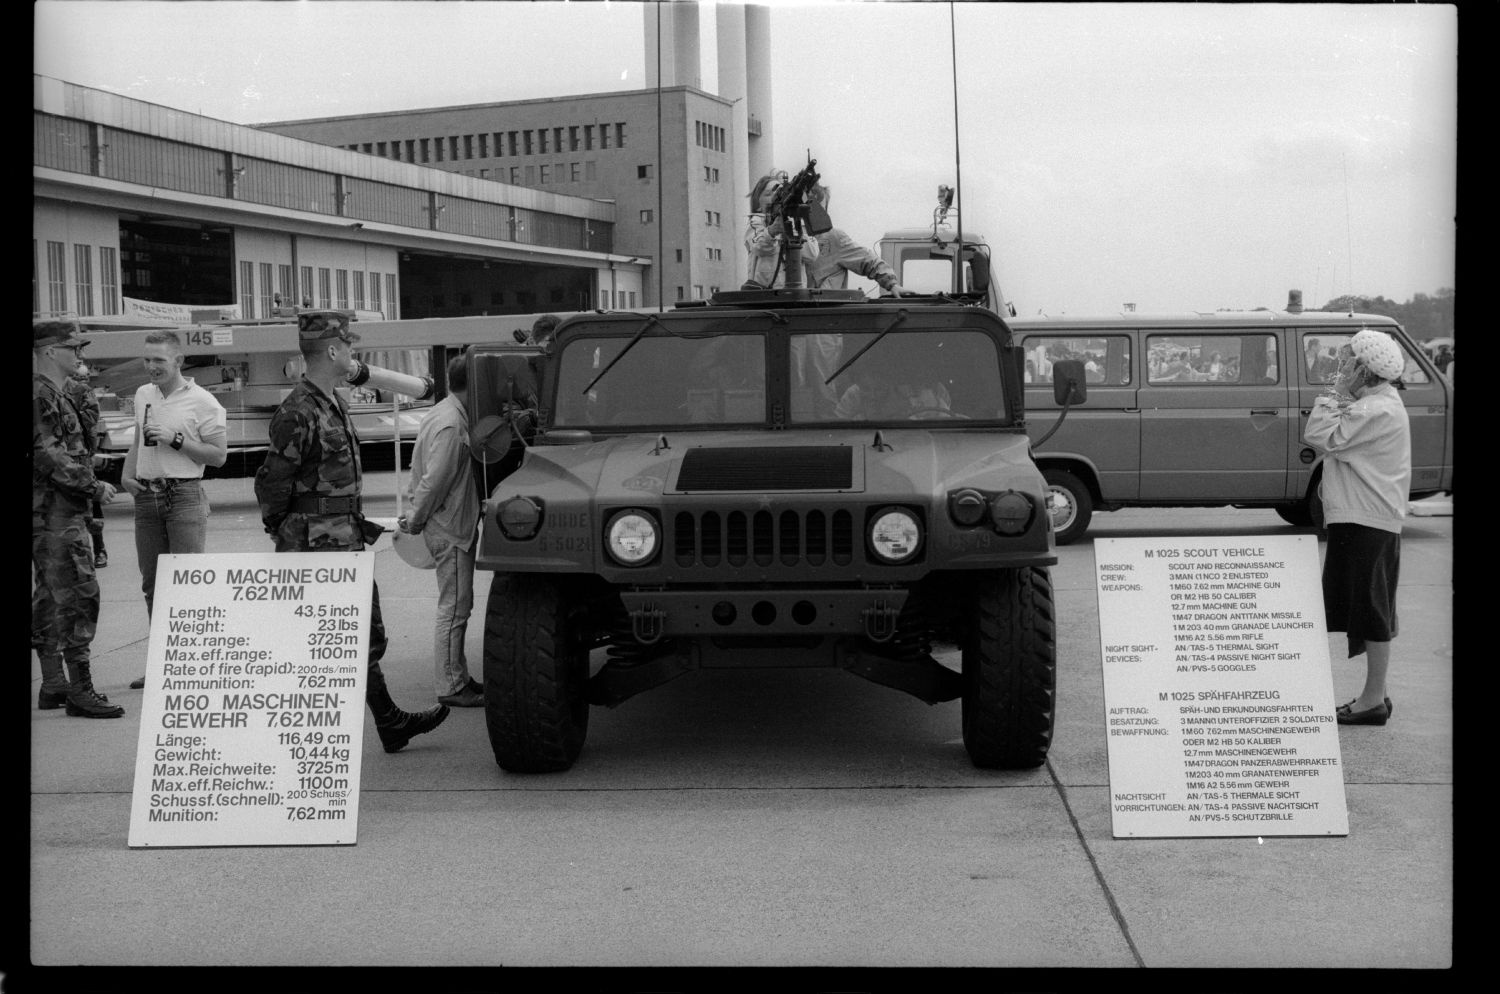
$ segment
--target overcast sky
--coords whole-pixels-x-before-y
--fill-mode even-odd
[[[1150,312],[1285,306],[1288,288],[1302,289],[1309,306],[1347,292],[1401,300],[1455,285],[1457,8],[1406,4],[955,4],[958,144],[956,149],[949,3],[773,2],[771,19],[774,109],[769,122],[780,166],[795,171],[810,150],[833,193],[830,213],[858,242],[870,245],[887,229],[929,224],[937,185],[961,179],[964,233],[979,232],[992,244],[1002,288],[1022,314],[1118,311],[1125,301]],[[633,89],[645,86],[644,18],[639,3],[221,2],[43,0],[35,6],[34,72],[237,123]],[[713,5],[701,4],[704,90],[716,90]]]

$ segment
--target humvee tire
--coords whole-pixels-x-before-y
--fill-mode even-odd
[[[543,576],[496,573],[492,581],[486,611],[484,639],[484,676],[486,723],[496,761],[503,770],[516,773],[560,772],[571,768],[583,746],[589,721],[586,688],[589,672],[587,643],[581,640],[580,620],[563,584]]]
[[[1044,763],[1051,742],[1055,704],[1056,656],[1055,624],[1050,574],[1045,568],[1029,567],[978,574],[973,603],[973,620],[962,650],[962,732],[964,744],[975,767],[1024,770]]]

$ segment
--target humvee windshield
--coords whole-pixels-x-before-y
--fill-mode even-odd
[[[767,363],[769,348],[787,348],[789,424],[889,423],[918,420],[1003,421],[1006,404],[995,338],[973,330],[772,335],[752,333],[683,336],[649,335],[630,345],[629,337],[577,337],[568,342],[557,357],[556,427],[619,426],[681,426],[766,423],[770,405],[777,403],[767,369],[781,367],[781,362]]]

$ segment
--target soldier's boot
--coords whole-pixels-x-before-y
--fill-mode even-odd
[[[49,710],[62,708],[66,702],[68,694],[67,688],[69,683],[65,671],[61,649],[39,649],[37,649],[42,675],[42,683],[38,696],[38,710]],[[53,690],[48,687],[60,687],[65,689]]]
[[[101,702],[109,703],[109,699],[105,694],[97,692],[92,683],[89,650],[85,647],[79,647],[74,649],[69,649],[64,651],[65,656],[81,654],[84,683],[84,688],[86,692],[94,695]]]
[[[67,715],[94,718],[118,718],[124,716],[124,708],[110,703],[95,692],[92,685],[88,647],[76,647],[65,650],[64,657],[70,675],[70,687],[65,704]]]
[[[400,709],[391,698],[379,663],[371,663],[368,669],[367,702],[375,721],[376,729],[386,753],[394,753],[403,748],[413,737],[433,730],[445,720],[449,713],[449,707],[440,704],[420,712],[412,713]]]

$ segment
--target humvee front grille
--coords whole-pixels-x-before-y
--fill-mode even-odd
[[[821,511],[734,511],[678,512],[673,521],[672,549],[679,568],[753,565],[767,567],[778,563],[784,566],[845,566],[852,562],[855,548],[855,521],[849,510]]]
[[[759,492],[772,491],[849,489],[852,485],[853,448],[847,446],[760,447],[710,448],[691,448],[684,454],[675,489],[685,492]]]

